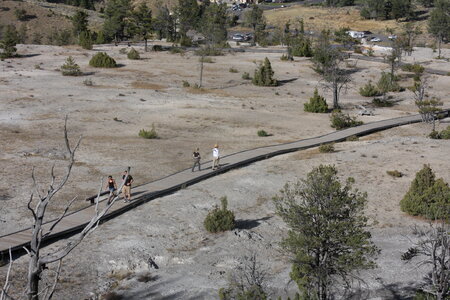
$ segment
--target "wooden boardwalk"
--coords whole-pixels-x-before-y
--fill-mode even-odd
[[[353,135],[360,136],[398,126],[419,122],[422,120],[419,114],[409,116],[374,122],[351,128],[334,132],[321,136],[284,144],[262,147],[235,153],[221,158],[220,162],[222,167],[215,171],[211,169],[211,161],[202,164],[202,170],[193,172],[189,169],[184,170],[157,180],[133,188],[133,201],[130,203],[124,203],[117,200],[102,220],[106,220],[114,217],[134,208],[155,198],[163,196],[208,178],[235,168],[278,155],[309,148],[332,142],[340,142]],[[45,239],[47,243],[80,231],[90,220],[95,213],[94,206],[88,206],[67,215],[54,230],[52,234]],[[27,228],[1,236],[0,237],[0,258],[7,256],[10,247],[14,253],[21,252],[29,243],[31,235],[31,228]],[[47,230],[55,220],[46,222]],[[446,116],[448,116],[450,110],[445,110]]]

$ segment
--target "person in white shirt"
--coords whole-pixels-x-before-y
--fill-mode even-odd
[[[217,144],[215,144],[213,150],[212,148],[213,153],[213,157],[212,170],[215,170],[220,167],[219,161],[220,159],[219,149],[219,145]]]

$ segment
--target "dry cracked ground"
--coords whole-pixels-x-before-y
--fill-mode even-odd
[[[79,194],[78,208],[86,205],[84,198],[96,192],[99,178],[111,174],[117,178],[126,166],[131,166],[136,183],[148,182],[190,166],[192,149],[199,147],[204,158],[209,160],[211,146],[218,142],[224,155],[246,149],[316,136],[332,131],[327,114],[310,114],[303,112],[303,106],[317,86],[322,93],[322,87],[308,60],[298,59],[293,62],[281,62],[277,53],[237,53],[213,58],[213,63],[205,64],[204,89],[183,88],[183,80],[193,84],[198,81],[198,57],[189,52],[182,55],[165,52],[142,53],[143,60],[131,61],[119,52],[122,47],[95,47],[92,52],[76,48],[26,45],[18,48],[25,57],[0,61],[0,174],[3,179],[0,184],[0,235],[30,224],[30,216],[25,208],[31,189],[31,170],[34,165],[40,185],[48,184],[50,166],[56,164],[57,173],[61,175],[65,163],[62,132],[64,115],[69,115],[68,129],[72,140],[83,136],[71,179],[51,207],[49,216],[56,215],[72,195]],[[274,212],[272,198],[286,182],[302,178],[318,164],[334,164],[342,178],[355,177],[357,188],[368,193],[367,215],[370,221],[374,241],[382,250],[377,260],[378,268],[360,274],[365,280],[361,287],[365,292],[363,299],[406,299],[423,280],[424,270],[402,262],[399,256],[412,244],[411,225],[426,225],[426,221],[405,215],[399,208],[399,202],[417,171],[428,163],[439,176],[450,182],[449,141],[428,140],[429,125],[413,124],[370,135],[357,141],[336,144],[336,153],[322,154],[316,148],[277,157],[220,175],[168,196],[154,200],[103,224],[64,260],[63,272],[55,299],[83,299],[108,293],[122,299],[217,299],[217,289],[227,285],[227,279],[244,255],[255,253],[267,274],[267,288],[273,297],[292,295],[297,287],[289,282],[290,256],[282,252],[279,243],[288,228]],[[356,66],[352,86],[341,98],[346,112],[356,116],[358,103],[369,106],[371,100],[358,95],[358,89],[370,79],[375,82],[388,66],[377,62],[356,61],[350,65]],[[208,234],[203,227],[204,216],[225,195],[240,224],[236,230],[219,234]],[[411,91],[393,94],[396,103],[392,108],[375,108],[375,116],[358,117],[365,122],[407,115],[416,112]],[[267,57],[271,60],[277,78],[283,83],[279,86],[267,88],[255,87],[241,77],[244,72],[253,73],[257,62]],[[450,77],[431,75],[429,94],[440,98],[446,107],[450,106]],[[95,69],[88,66],[89,58],[97,51],[104,51],[116,58],[121,67],[115,69]],[[432,50],[418,49],[407,61],[421,62],[436,69],[450,70],[450,62],[434,60]],[[58,70],[70,54],[80,66],[85,75],[78,77],[63,77]],[[19,291],[24,281],[26,257],[21,257],[14,264],[14,290]],[[150,129],[153,123],[160,138],[148,141],[137,136],[140,129]],[[385,173],[389,170],[398,170],[406,176],[394,179]],[[412,79],[401,71],[403,86],[411,85]],[[273,135],[263,138],[256,134],[261,128]],[[449,125],[448,119],[438,124],[440,130]],[[61,240],[44,250],[52,249],[65,242]],[[0,283],[6,270],[3,266],[0,271]],[[330,94],[324,90],[326,98],[331,99]]]

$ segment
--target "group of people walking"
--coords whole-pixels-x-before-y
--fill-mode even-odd
[[[123,202],[127,203],[131,201],[131,185],[133,182],[133,178],[130,174],[129,175],[127,170],[125,170],[122,176],[123,183],[122,188],[122,193],[124,198]],[[111,202],[117,195],[116,191],[118,190],[117,184],[112,175],[109,175],[108,178],[106,187],[109,192],[109,195],[107,203],[109,205]]]
[[[219,146],[218,144],[215,144],[212,150],[213,161],[212,162],[212,170],[216,170],[216,169],[220,168],[220,162],[219,164],[220,159]],[[201,156],[199,150],[199,148],[196,148],[193,153],[193,159],[194,163],[192,167],[192,172],[194,172],[196,166],[197,168],[198,166],[198,171],[201,171],[201,163],[200,165]]]
[[[127,170],[125,170],[122,176],[123,185],[121,190],[124,198],[123,202],[127,203],[131,201],[131,186],[133,182],[133,177],[129,174]],[[117,191],[118,187],[116,182],[112,175],[109,175],[106,185],[106,188],[109,192],[109,196],[107,202],[108,206],[117,195]],[[219,145],[215,144],[212,150],[213,161],[212,162],[212,170],[216,170],[216,169],[220,168],[220,160]],[[192,169],[193,173],[196,166],[200,172],[201,170],[201,165],[200,163],[201,157],[199,148],[196,148],[193,153],[193,157],[194,163]]]

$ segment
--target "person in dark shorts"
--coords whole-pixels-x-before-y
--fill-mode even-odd
[[[133,178],[132,176],[128,174],[128,171],[124,171],[122,178],[125,181],[123,186],[122,188],[122,192],[124,196],[124,202],[126,203],[131,201],[131,185],[133,182]]]
[[[106,187],[109,191],[109,195],[107,203],[109,205],[114,197],[116,196],[117,185],[116,182],[110,174],[108,177],[107,185]]]
[[[194,163],[192,168],[192,172],[194,172],[195,167],[198,166],[198,171],[201,171],[200,162],[201,157],[200,155],[199,148],[197,148],[193,153],[193,157]]]

